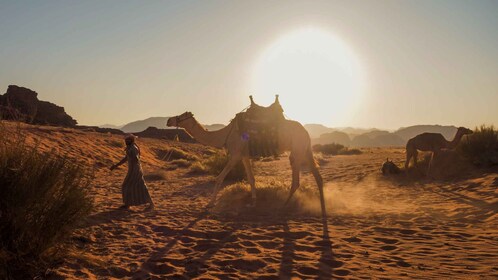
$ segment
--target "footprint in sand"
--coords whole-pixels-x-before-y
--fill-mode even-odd
[[[396,264],[401,267],[409,267],[412,265],[408,263],[403,260],[399,260]]]
[[[383,250],[387,251],[391,251],[397,249],[397,246],[390,245],[387,245],[379,247]]]
[[[253,272],[257,271],[262,268],[266,266],[266,263],[256,258],[252,258],[250,259],[238,259],[234,260],[216,261],[215,263],[218,265],[223,267],[230,266],[238,270]]]
[[[381,237],[377,238],[373,238],[376,240],[382,242],[386,244],[395,244],[399,242],[397,239],[384,238],[380,238]]]
[[[349,270],[345,269],[336,269],[338,270],[334,270],[333,273],[335,275],[342,276],[346,276],[350,274],[351,272]]]
[[[246,251],[251,254],[257,254],[261,253],[261,250],[257,248],[247,248]]]
[[[358,243],[362,241],[361,239],[354,236],[353,237],[347,238],[341,238],[345,241],[352,243]]]
[[[297,271],[301,274],[307,276],[313,276],[318,275],[320,271],[317,269],[312,267],[308,267],[307,266],[303,267],[297,268]]]
[[[418,231],[414,230],[406,229],[401,229],[399,231],[401,234],[410,235],[414,234]]]
[[[259,241],[258,244],[262,247],[266,249],[275,249],[279,247],[280,243],[276,242],[268,241]]]

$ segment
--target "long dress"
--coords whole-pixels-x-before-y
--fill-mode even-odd
[[[140,205],[152,202],[152,201],[145,182],[142,169],[140,162],[140,152],[138,147],[135,144],[127,146],[126,150],[126,154],[128,163],[128,172],[124,181],[122,185],[122,194],[124,205],[129,206]]]

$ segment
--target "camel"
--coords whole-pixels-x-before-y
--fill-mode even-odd
[[[214,190],[208,207],[214,205],[219,190],[226,176],[235,165],[240,161],[243,163],[249,184],[251,188],[252,202],[252,206],[255,207],[256,197],[255,180],[253,172],[251,159],[249,154],[248,141],[241,137],[241,132],[238,130],[236,118],[231,121],[228,126],[216,131],[208,131],[196,120],[191,112],[187,112],[171,118],[167,121],[167,125],[171,127],[182,127],[198,141],[202,144],[218,148],[224,148],[228,151],[229,157],[228,162],[220,174],[216,177]],[[322,214],[323,217],[326,217],[323,189],[323,180],[318,169],[318,165],[315,161],[312,153],[310,137],[308,133],[305,129],[299,122],[285,119],[281,119],[279,125],[278,133],[279,149],[280,154],[286,151],[290,151],[290,163],[292,171],[292,182],[290,192],[284,206],[290,201],[293,195],[300,185],[300,171],[303,163],[308,163],[319,190]]]
[[[417,160],[418,150],[423,151],[428,151],[432,152],[427,172],[427,175],[429,175],[434,157],[443,149],[447,149],[451,150],[456,148],[459,143],[464,135],[472,134],[474,132],[467,128],[463,127],[459,127],[453,140],[451,141],[446,140],[440,133],[423,133],[416,136],[412,138],[407,142],[406,149],[406,154],[405,171],[409,170],[408,169],[409,163],[413,156],[415,166],[417,167]]]

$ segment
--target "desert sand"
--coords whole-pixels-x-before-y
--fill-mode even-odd
[[[120,185],[126,172],[126,165],[111,173],[107,168],[124,155],[121,136],[59,128],[23,125],[22,129],[41,150],[54,150],[94,168],[95,176],[91,189],[96,204],[93,213],[68,242],[69,254],[59,265],[45,273],[49,279],[277,279],[480,279],[498,279],[498,169],[476,170],[455,180],[404,179],[403,175],[384,177],[380,172],[381,163],[388,157],[400,165],[404,159],[404,149],[365,149],[361,155],[321,157],[320,162],[325,184],[328,217],[325,224],[320,217],[318,198],[296,194],[294,206],[285,212],[265,211],[281,201],[259,201],[255,209],[235,204],[232,212],[205,209],[213,186],[213,175],[190,175],[187,168],[171,168],[171,164],[161,159],[164,151],[173,146],[196,155],[209,154],[211,150],[196,144],[188,144],[156,139],[139,139],[138,143],[142,150],[142,162],[149,189],[156,204],[156,211],[146,213],[140,206],[128,211],[117,209],[121,204]],[[273,161],[258,161],[254,163],[257,182],[267,184],[275,182],[288,188],[290,184],[290,171],[287,156]],[[316,189],[311,174],[304,172],[302,176],[302,189]],[[328,236],[323,234],[324,224],[328,225]]]

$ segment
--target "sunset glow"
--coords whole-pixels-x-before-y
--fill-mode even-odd
[[[303,28],[287,34],[279,38],[264,51],[257,62],[253,72],[254,96],[264,104],[272,102],[274,94],[282,95],[281,102],[290,118],[298,119],[306,123],[322,123],[332,125],[340,125],[347,120],[354,111],[361,98],[362,77],[359,62],[349,47],[337,37],[332,34],[316,28]]]

